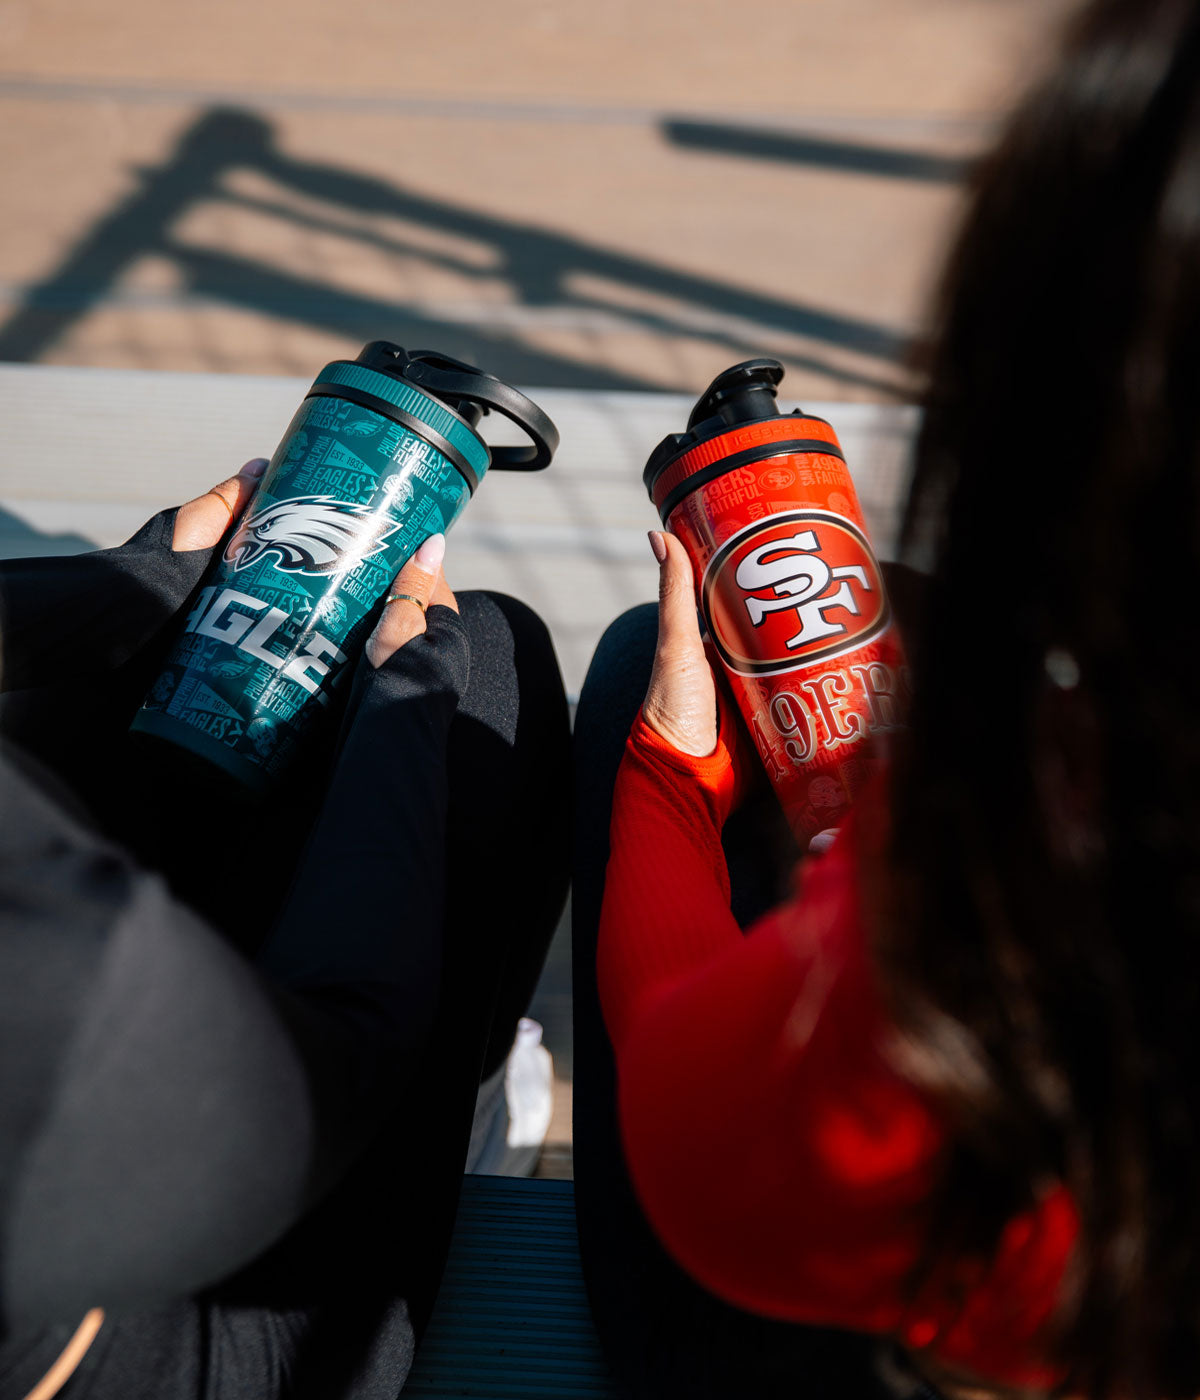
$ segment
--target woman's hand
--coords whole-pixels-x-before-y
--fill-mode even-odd
[[[719,720],[715,682],[700,635],[695,600],[695,588],[691,563],[681,542],[670,533],[651,531],[648,538],[660,568],[660,586],[657,646],[647,694],[643,706],[643,717],[650,727],[681,752],[695,756],[708,756],[716,750]]]
[[[207,492],[178,508],[172,534],[172,550],[176,552],[213,549],[244,509],[268,465],[267,458],[255,458],[245,464],[237,474],[219,483]]]
[[[442,568],[446,545],[445,536],[439,533],[426,540],[398,573],[387,595],[388,600],[378,623],[365,645],[365,653],[371,665],[377,669],[408,641],[426,631],[426,608],[431,605],[442,605],[458,612],[457,601],[445,580]]]
[[[445,550],[445,536],[439,533],[425,541],[398,574],[389,591],[387,605],[365,648],[368,660],[377,669],[405,643],[426,630],[425,609],[434,603],[458,611],[457,601],[445,581],[442,566]],[[222,481],[205,493],[177,509],[172,538],[172,550],[178,552],[214,548],[244,510],[267,467],[267,458],[256,458],[246,463],[236,475]]]

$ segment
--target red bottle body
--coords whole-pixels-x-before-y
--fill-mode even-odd
[[[817,832],[838,825],[881,757],[880,737],[900,726],[907,675],[881,572],[869,542],[861,507],[834,432],[824,420],[792,414],[734,426],[675,456],[649,486],[666,524],[683,542],[693,563],[702,615],[753,739],[798,841],[804,847]]]

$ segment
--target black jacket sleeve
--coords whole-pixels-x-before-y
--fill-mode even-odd
[[[174,509],[157,514],[123,546],[75,556],[0,561],[0,734],[55,773],[88,807],[120,825],[111,808],[120,790],[123,764],[122,738],[156,673],[171,635],[172,622],[202,577],[216,550],[171,551]]]
[[[7,691],[44,687],[69,677],[88,678],[120,667],[159,636],[197,585],[213,555],[214,550],[174,551],[170,548],[175,515],[174,509],[154,515],[128,542],[116,548],[75,555],[0,561],[0,688]]]

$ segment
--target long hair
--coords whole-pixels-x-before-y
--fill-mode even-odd
[[[1068,1187],[1081,1224],[1052,1348],[1070,1371],[1067,1388],[1094,1394],[1200,1394],[1200,4],[1190,0],[1097,0],[1072,22],[1058,67],[1034,86],[979,169],[937,304],[925,409],[904,533],[909,558],[935,557],[927,605],[910,645],[915,681],[909,745],[895,769],[888,904],[879,910],[876,948],[897,1026],[902,1070],[942,1104],[958,1128],[935,1204],[934,1248],[987,1255],[1006,1221],[1057,1181]]]

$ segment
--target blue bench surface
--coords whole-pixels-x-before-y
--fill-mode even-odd
[[[518,1400],[523,1397],[587,1397],[617,1400],[620,1393],[609,1375],[594,1332],[581,1271],[575,1224],[573,1183],[468,1175],[464,1180],[452,1244],[435,1310],[402,1397],[476,1397],[480,1400]]]

